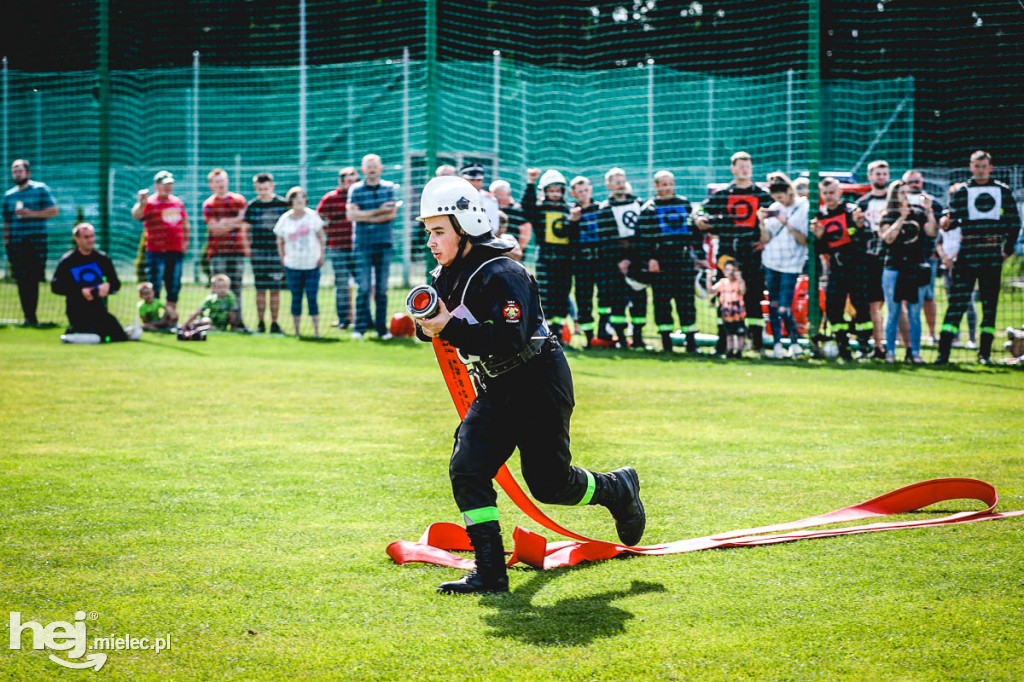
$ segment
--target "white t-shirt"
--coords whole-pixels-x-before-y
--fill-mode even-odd
[[[961,246],[962,236],[961,228],[957,227],[949,230],[938,230],[938,236],[937,243],[942,246],[943,251],[950,260],[955,260],[959,252]]]
[[[770,238],[762,254],[762,262],[765,267],[779,272],[801,274],[808,253],[807,245],[800,245],[779,218],[771,217],[764,220],[765,228]],[[797,197],[793,204],[787,207],[777,201],[772,203],[768,211],[777,211],[786,217],[789,224],[796,231],[806,236],[808,232],[808,200],[803,197]]]
[[[297,270],[309,270],[317,268],[322,252],[318,235],[323,232],[324,223],[320,216],[312,208],[306,207],[301,217],[295,218],[292,211],[288,211],[281,216],[274,227],[274,234],[284,239],[284,265],[289,268]]]

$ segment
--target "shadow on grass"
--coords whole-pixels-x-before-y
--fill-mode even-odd
[[[611,603],[615,601],[642,594],[668,592],[662,584],[634,580],[629,589],[607,591],[599,594],[567,598],[549,606],[539,606],[532,603],[533,599],[547,583],[575,569],[556,569],[535,572],[526,583],[508,594],[489,594],[482,597],[480,604],[496,609],[496,613],[486,616],[483,620],[494,629],[489,632],[490,636],[515,639],[524,643],[541,646],[585,646],[598,639],[625,634],[625,624],[634,618],[633,614]]]

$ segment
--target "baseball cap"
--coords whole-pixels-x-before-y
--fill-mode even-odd
[[[460,176],[469,179],[482,179],[484,176],[484,168],[478,163],[473,162],[463,165],[460,169]]]
[[[154,184],[158,185],[165,184],[170,184],[175,182],[173,175],[169,171],[165,170],[161,170],[156,173],[154,177]]]

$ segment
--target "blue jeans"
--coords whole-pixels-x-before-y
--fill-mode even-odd
[[[349,280],[354,275],[353,262],[353,251],[334,248],[328,248],[327,255],[332,264],[334,274],[336,305],[337,318],[340,326],[344,327],[349,324],[350,309]]]
[[[184,256],[182,252],[146,252],[146,259],[149,279],[153,286],[155,297],[159,299],[162,284],[167,286],[167,303],[177,303],[181,285],[181,280]]]
[[[886,347],[888,355],[893,355],[895,351],[899,320],[903,301],[895,301],[895,293],[899,272],[891,268],[884,268],[883,272],[882,283],[886,309]],[[918,302],[915,304],[907,302],[908,317],[910,330],[911,354],[915,356],[920,354],[921,344],[921,332],[922,328],[921,317],[922,304],[927,286],[920,286],[918,290]]]
[[[304,292],[307,299],[308,312],[311,317],[317,317],[319,313],[317,297],[320,278],[320,268],[301,270],[285,267],[286,278],[288,287],[291,293],[291,313],[294,318],[302,315],[302,298]]]
[[[765,283],[768,291],[769,309],[769,321],[772,328],[773,344],[780,343],[782,332],[781,323],[784,322],[792,342],[797,343],[799,338],[794,317],[792,313],[792,305],[798,274],[781,272],[765,268]]]
[[[387,334],[387,301],[390,261],[392,248],[390,244],[372,244],[361,247],[357,246],[353,251],[355,266],[357,287],[355,332],[365,333],[372,324],[379,335]],[[371,287],[374,293],[375,319],[371,317],[370,304]]]

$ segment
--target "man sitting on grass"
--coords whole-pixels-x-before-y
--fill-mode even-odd
[[[90,223],[81,222],[74,227],[72,233],[76,248],[64,254],[57,265],[51,283],[51,289],[55,294],[66,297],[66,312],[69,323],[68,334],[94,334],[99,338],[90,343],[125,341],[129,339],[118,321],[107,309],[107,297],[117,292],[121,285],[111,259],[103,252],[95,248],[96,237],[94,228]]]

